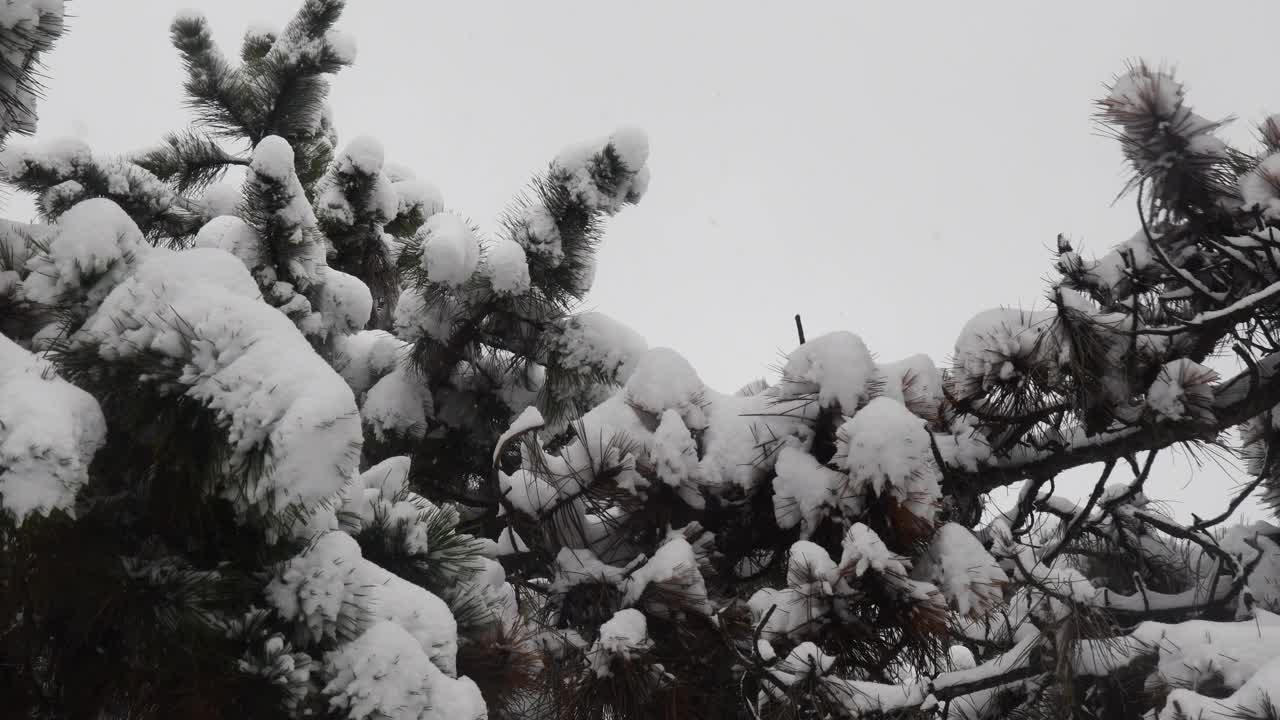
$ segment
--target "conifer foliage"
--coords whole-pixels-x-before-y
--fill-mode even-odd
[[[1132,166],[1140,232],[1097,259],[1060,240],[1046,311],[986,310],[962,328],[947,368],[922,355],[885,363],[849,331],[802,338],[776,379],[726,394],[711,389],[685,359],[602,315],[576,311],[594,282],[595,252],[608,218],[643,199],[649,180],[647,138],[631,127],[561,150],[488,230],[447,207],[439,190],[393,162],[371,137],[340,142],[328,103],[328,77],[355,62],[355,44],[338,30],[342,0],[307,0],[283,30],[247,32],[238,60],[217,48],[205,17],[182,12],[170,27],[195,123],[140,154],[107,157],[74,140],[8,146],[0,156],[6,181],[36,196],[42,222],[0,224],[0,698],[15,718],[638,718],[1069,717],[1277,717],[1280,662],[1280,527],[1232,524],[1233,512],[1254,492],[1276,506],[1280,348],[1273,339],[1280,273],[1280,124],[1267,120],[1258,158],[1226,146],[1168,72],[1136,64],[1111,84],[1098,112]],[[1181,524],[1143,491],[1156,457],[1178,443],[1240,451],[1254,474],[1222,515]],[[61,28],[60,3],[32,0],[0,11],[0,31]],[[1101,467],[1096,487],[1079,503],[1053,494],[1055,477],[1084,464]],[[1205,365],[1226,346],[1239,358],[1239,372],[1224,379]],[[1020,484],[1017,506],[997,511],[986,494]],[[28,88],[31,63],[0,66],[13,88]]]

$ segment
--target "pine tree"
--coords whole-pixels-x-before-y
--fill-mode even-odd
[[[921,354],[886,364],[849,331],[802,338],[776,380],[716,393],[683,358],[600,314],[575,312],[594,281],[594,255],[608,217],[643,198],[649,180],[647,139],[629,127],[559,152],[489,231],[446,207],[438,190],[392,162],[370,137],[338,143],[326,77],[355,62],[354,44],[338,30],[341,0],[307,0],[284,30],[246,33],[238,62],[221,53],[203,16],[183,12],[171,25],[196,123],[141,154],[110,158],[74,141],[7,147],[0,160],[11,185],[36,195],[42,223],[0,227],[0,604],[0,688],[14,717],[654,718],[1001,717],[1275,717],[1274,688],[1280,685],[1280,527],[1226,523],[1253,492],[1277,505],[1274,408],[1280,400],[1275,333],[1280,120],[1264,122],[1259,157],[1227,147],[1168,72],[1137,64],[1114,81],[1098,110],[1133,168],[1140,232],[1102,257],[1089,260],[1061,237],[1046,310],[981,312],[962,329],[948,368]],[[1252,476],[1221,516],[1180,523],[1144,492],[1156,457],[1177,444],[1224,449],[1235,427]],[[1055,496],[1054,479],[1066,470],[1096,463],[1101,477],[1083,503]],[[1241,367],[1225,380],[1206,365],[1229,345]],[[1021,484],[1016,508],[995,510],[986,494]]]
[[[142,154],[102,156],[76,140],[9,147],[0,158],[10,184],[35,196],[42,223],[5,227],[7,308],[0,366],[0,637],[7,708],[24,717],[496,717],[506,714],[542,671],[541,658],[486,529],[496,520],[444,491],[455,486],[491,502],[491,449],[512,417],[540,394],[545,336],[561,338],[575,301],[586,292],[603,218],[640,199],[647,176],[644,135],[628,130],[558,156],[490,236],[444,207],[439,191],[386,159],[377,141],[360,137],[339,148],[327,103],[328,77],[354,61],[354,43],[335,28],[344,5],[338,0],[307,0],[283,31],[247,33],[238,63],[220,52],[202,15],[183,12],[172,23],[172,40],[187,69],[186,92],[197,122]],[[567,388],[583,392],[593,377],[573,378]],[[244,174],[239,188],[221,181],[231,170]]]

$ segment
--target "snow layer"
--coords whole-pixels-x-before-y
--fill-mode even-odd
[[[341,374],[358,398],[376,382],[394,370],[410,347],[408,343],[385,331],[379,330],[366,330],[341,336],[334,338],[332,366]]]
[[[241,259],[247,268],[251,271],[269,262],[269,257],[257,232],[240,218],[230,213],[215,217],[201,227],[194,240],[193,247],[200,248],[217,248],[230,253]]]
[[[93,310],[128,274],[136,262],[150,250],[138,227],[118,205],[107,199],[95,198],[78,203],[60,217],[44,252],[38,252],[28,260],[27,268],[30,272],[23,284],[25,295],[33,301],[54,306],[74,298],[83,301],[86,310]]]
[[[705,427],[705,419],[700,408],[706,388],[697,373],[685,358],[674,350],[659,347],[651,349],[641,357],[634,373],[626,380],[625,391],[627,400],[634,406],[660,417],[666,410],[675,410],[690,427],[698,429]]]
[[[61,138],[36,144],[11,144],[0,152],[0,167],[13,180],[21,180],[34,170],[49,174],[60,179],[66,179],[93,163],[92,151],[89,146],[81,140],[72,138]]]
[[[524,208],[519,218],[519,224],[522,231],[517,234],[516,240],[522,244],[528,254],[538,256],[551,267],[558,267],[564,256],[560,231],[554,215],[542,204],[532,204]]]
[[[819,523],[837,503],[837,494],[848,482],[847,476],[818,463],[808,452],[793,446],[786,446],[779,451],[775,468],[777,474],[773,482],[774,493],[773,498],[775,517],[780,527],[786,529],[800,525],[800,537],[805,540],[817,527]]]
[[[839,407],[844,414],[851,415],[870,398],[871,382],[876,378],[877,368],[866,346],[858,336],[847,332],[833,332],[813,339],[798,348],[789,356],[783,371],[783,391],[793,395],[816,394],[821,407]]]
[[[524,248],[512,239],[500,238],[488,246],[483,269],[491,287],[495,292],[514,295],[519,295],[528,291],[531,283],[528,265]]]
[[[1003,600],[1003,588],[1008,582],[1007,576],[977,538],[965,527],[955,523],[947,523],[938,528],[922,561],[916,571],[935,584],[959,614],[976,618]]]
[[[1030,312],[1000,307],[977,314],[965,325],[955,343],[953,381],[964,399],[999,383],[1012,381],[1021,375],[1020,367],[1033,366],[1052,369],[1065,363],[1067,346],[1059,341],[1055,332],[1057,315],[1054,311]]]
[[[564,149],[552,162],[553,177],[562,181],[575,198],[590,210],[610,214],[616,213],[625,203],[639,200],[646,190],[648,181],[648,142],[643,132],[633,128],[621,128],[605,141],[594,140],[576,144]],[[608,186],[602,186],[593,171],[606,148],[612,148],[625,172],[610,177]]]
[[[438,213],[427,219],[418,235],[422,243],[422,266],[431,282],[457,286],[465,284],[478,269],[480,258],[480,249],[478,240],[474,232],[462,218],[448,213]]]
[[[624,604],[631,605],[639,601],[646,588],[652,585],[662,586],[670,593],[680,597],[681,601],[675,611],[681,612],[691,608],[710,616],[712,610],[704,580],[698,568],[698,562],[691,545],[682,537],[673,537],[661,546],[648,561],[634,571],[625,583]],[[649,610],[660,613],[668,609],[655,603],[650,603]]]
[[[380,441],[396,437],[421,439],[426,431],[427,419],[433,411],[432,398],[420,379],[410,370],[404,367],[398,367],[377,381],[368,392],[361,408],[364,423]]]
[[[661,481],[677,490],[680,496],[692,507],[702,508],[705,503],[698,490],[702,482],[696,443],[677,409],[668,409],[663,412],[650,449],[650,458],[655,473]]]
[[[942,374],[929,356],[922,354],[917,354],[892,363],[883,364],[878,366],[879,389],[882,395],[897,400],[902,403],[916,415],[926,418],[935,417],[943,400],[943,383]]]
[[[46,361],[26,351],[0,334],[0,508],[14,515],[20,525],[29,514],[59,509],[72,513],[76,493],[87,480],[89,462],[105,441],[106,427],[101,410],[92,396],[55,375]]]
[[[546,424],[542,415],[536,407],[530,406],[523,410],[505,431],[500,436],[495,446],[493,461],[495,465],[498,460],[498,454],[512,438],[542,427]]]
[[[444,601],[421,587],[408,582],[363,558],[358,543],[347,533],[335,531],[321,535],[304,551],[289,561],[266,588],[267,601],[284,617],[299,623],[298,630],[315,643],[325,638],[338,639],[350,632],[361,632],[383,621],[393,622],[409,634],[435,666],[448,675],[456,675],[457,629],[456,622]]]
[[[848,472],[851,478],[869,487],[878,495],[889,494],[916,517],[932,522],[941,501],[940,472],[933,458],[929,434],[922,421],[896,401],[883,396],[874,399],[842,426],[838,435],[837,464]]]
[[[601,374],[619,383],[626,382],[648,346],[644,338],[626,326],[601,313],[589,312],[575,315],[552,326],[542,337],[544,363],[586,375]]]
[[[467,678],[452,679],[435,667],[413,637],[397,624],[385,621],[374,624],[354,640],[328,653],[325,657],[327,682],[324,691],[333,707],[344,710],[351,720],[370,718],[404,718],[412,720],[479,720],[487,716],[487,710],[477,686]]]
[[[373,299],[368,286],[357,277],[326,266],[316,267],[316,284],[311,293],[312,306],[320,315],[325,337],[353,334],[363,329],[368,322],[373,308]]]
[[[181,252],[154,251],[129,278],[114,289],[73,340],[77,345],[93,347],[107,364],[145,356],[166,358],[181,371],[162,391],[182,393],[213,411],[227,434],[233,467],[242,467],[255,453],[265,453],[266,469],[260,476],[243,477],[221,490],[245,512],[251,507],[273,514],[296,502],[308,506],[332,495],[355,473],[362,438],[353,395],[341,377],[319,356],[286,317],[261,301],[257,286],[240,261],[217,249],[195,249]]]
[[[617,659],[631,660],[635,658],[641,653],[651,647],[652,643],[648,636],[645,616],[635,609],[624,609],[615,613],[612,618],[601,625],[599,637],[589,650],[588,654],[591,670],[599,677],[607,677],[612,674],[611,665]]]

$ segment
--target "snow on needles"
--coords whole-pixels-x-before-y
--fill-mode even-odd
[[[838,434],[837,464],[848,471],[851,478],[870,487],[877,495],[886,494],[895,497],[902,506],[918,518],[931,522],[939,507],[941,496],[940,481],[941,473],[932,456],[930,437],[923,420],[914,415],[900,403],[887,397],[877,397],[842,426]]]
[[[934,582],[958,613],[976,618],[1003,600],[1003,588],[1008,582],[1007,576],[977,538],[964,526],[954,523],[946,523],[939,528],[932,541],[919,571]]]
[[[56,376],[46,361],[28,352],[0,334],[0,508],[14,514],[20,524],[28,514],[60,509],[71,512],[77,490],[86,482],[89,462],[105,441],[106,424],[98,404],[89,394]]]
[[[851,333],[842,331],[830,333],[814,338],[791,353],[783,370],[783,390],[795,395],[816,393],[821,407],[838,406],[844,414],[851,415],[869,399],[871,382],[876,378],[877,367],[866,346],[859,337]]]
[[[615,659],[633,659],[653,645],[647,633],[647,623],[644,615],[637,610],[628,608],[616,612],[611,619],[600,625],[599,637],[589,651],[591,670],[599,677],[607,677],[612,674],[611,665]]]
[[[575,315],[551,326],[543,335],[543,362],[585,375],[601,374],[617,382],[625,382],[630,376],[640,359],[649,348],[645,339],[633,330],[608,316],[597,312],[588,312]]]
[[[24,291],[30,300],[56,306],[74,297],[84,302],[90,311],[97,306],[130,270],[137,257],[150,249],[136,225],[119,206],[107,199],[95,198],[78,203],[62,215],[54,226],[53,235],[44,252],[35,254],[28,262],[30,273],[24,282]]]
[[[522,412],[502,434],[495,445],[493,459],[496,466],[501,451],[512,438],[544,426],[545,422],[543,416],[535,406],[529,406]]]
[[[566,148],[553,160],[553,177],[562,182],[578,201],[591,210],[613,215],[627,202],[639,201],[647,188],[649,172],[647,162],[649,151],[647,138],[643,131],[633,128],[622,128],[605,140],[594,140],[576,144]],[[622,172],[599,174],[598,169],[608,150],[612,150]]]
[[[486,716],[485,704],[477,686],[467,678],[451,678],[435,667],[411,635],[394,622],[385,621],[375,624],[354,640],[325,655],[326,674],[330,679],[324,689],[333,707],[346,710],[346,716],[352,720],[363,720],[370,717],[409,718],[416,720],[477,720]]]
[[[64,0],[7,0],[0,4],[0,57],[5,62],[5,71],[0,74],[0,94],[6,98],[5,112],[0,113],[0,138],[12,131],[31,133],[36,129],[36,93],[30,83],[23,82],[27,75],[26,69],[36,66],[45,41],[45,33],[53,34],[60,30],[64,20]]]
[[[1218,379],[1216,372],[1187,358],[1179,358],[1162,366],[1156,379],[1152,383],[1147,393],[1147,407],[1159,418],[1175,421],[1189,420],[1212,421],[1214,417],[1212,410],[1214,399],[1213,383]]]
[[[265,138],[255,147],[250,167],[255,173],[279,182],[287,180],[294,173],[294,152],[288,141],[281,137],[273,135]]]
[[[306,506],[333,495],[356,470],[362,437],[354,396],[344,380],[316,353],[287,317],[262,301],[257,286],[239,259],[216,249],[195,249],[182,252],[156,251],[126,280],[115,288],[72,341],[79,347],[90,346],[108,363],[150,356],[174,363],[180,369],[156,388],[161,392],[181,392],[214,412],[227,434],[233,468],[243,469],[255,454],[266,453],[266,472],[244,474],[221,490],[243,513],[253,509],[274,513],[296,503]]]
[[[498,238],[487,247],[484,268],[491,287],[495,292],[516,295],[522,294],[530,290],[531,280],[525,250],[517,241],[507,238]]]
[[[480,260],[479,242],[473,230],[461,217],[447,213],[438,213],[429,217],[417,234],[422,243],[422,266],[431,282],[457,286],[465,284],[476,270]]]

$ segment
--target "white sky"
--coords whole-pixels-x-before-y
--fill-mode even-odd
[[[1200,114],[1242,118],[1228,137],[1249,147],[1251,128],[1280,102],[1269,94],[1276,56],[1269,43],[1240,41],[1240,21],[1259,27],[1280,25],[1280,3],[1240,2],[1227,23],[1195,2],[984,3],[905,3],[706,1],[405,2],[394,0],[350,0],[341,27],[359,40],[358,63],[335,79],[332,103],[341,140],[368,133],[382,140],[389,157],[442,187],[448,206],[489,227],[504,204],[562,145],[628,124],[648,130],[653,181],[643,202],[612,221],[589,306],[626,322],[654,344],[681,350],[711,385],[727,392],[764,374],[795,341],[792,314],[802,313],[809,336],[840,328],[857,332],[884,361],[923,351],[945,365],[957,332],[969,317],[987,307],[1038,303],[1058,231],[1098,253],[1136,230],[1131,198],[1110,205],[1125,179],[1119,149],[1091,125],[1092,102],[1128,58],[1175,61]],[[181,70],[166,29],[175,11],[188,4],[203,7],[229,55],[237,54],[242,30],[250,23],[282,24],[296,8],[295,0],[74,0],[70,32],[51,55],[47,98],[41,107],[41,137],[80,135],[101,153],[135,150],[188,123],[181,103]],[[1191,467],[1181,460],[1163,465],[1151,484],[1182,513],[1213,513],[1235,481],[1219,471],[1202,472],[1190,488]],[[30,205],[14,198],[7,214],[29,217]]]

